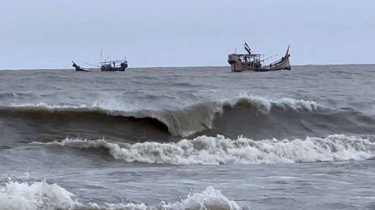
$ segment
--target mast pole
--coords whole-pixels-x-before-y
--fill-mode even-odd
[[[102,51],[101,49],[100,60],[100,66],[102,62]]]

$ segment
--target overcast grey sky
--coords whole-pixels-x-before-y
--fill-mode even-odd
[[[296,0],[256,0],[191,0],[187,1],[177,0],[108,0],[104,1],[92,0],[10,0],[1,2],[0,13],[0,45],[2,49],[0,56],[0,69],[57,68],[71,68],[71,59],[83,65],[84,62],[97,63],[100,59],[100,51],[103,50],[104,57],[115,59],[122,58],[125,54],[129,61],[130,67],[163,66],[206,66],[227,65],[227,55],[237,49],[237,53],[243,51],[243,43],[245,39],[254,52],[270,55],[283,54],[290,43],[291,64],[331,64],[354,63],[375,63],[375,0],[318,0],[314,1]]]

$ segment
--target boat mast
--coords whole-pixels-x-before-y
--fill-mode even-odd
[[[102,62],[102,51],[101,49],[100,56],[100,66]]]
[[[289,58],[290,54],[289,56],[289,52],[290,44],[287,49],[286,53],[284,57],[287,58]]]

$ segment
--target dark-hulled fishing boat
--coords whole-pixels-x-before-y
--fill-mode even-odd
[[[95,66],[100,68],[98,69],[101,71],[125,71],[128,66],[128,63],[126,59],[123,60],[107,61],[105,61],[100,63],[100,66]],[[72,60],[73,64],[72,66],[76,69],[74,70],[78,71],[91,72],[92,70],[87,69],[89,68],[82,68],[74,62]]]
[[[231,66],[232,73],[233,72],[240,72],[248,70],[253,71],[257,71],[261,72],[266,71],[289,70],[291,70],[291,67],[289,59],[290,56],[289,51],[290,46],[289,45],[285,54],[281,59],[274,62],[268,65],[264,65],[263,67],[262,63],[268,59],[261,59],[262,54],[254,54],[252,53],[250,48],[247,44],[246,41],[244,47],[248,54],[238,54],[234,53],[228,55],[228,62]]]

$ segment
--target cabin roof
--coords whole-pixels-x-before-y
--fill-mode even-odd
[[[250,57],[261,56],[265,54],[240,54],[234,53],[235,55],[242,56],[252,56]]]
[[[108,60],[110,61],[105,61],[101,62],[102,65],[106,64],[119,63],[127,62],[127,60]]]

